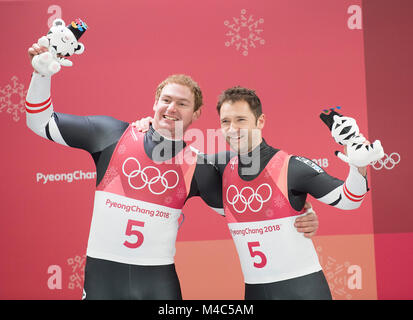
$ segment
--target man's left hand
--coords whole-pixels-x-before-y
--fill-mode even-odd
[[[303,216],[296,219],[294,225],[296,228],[298,232],[304,233],[304,237],[311,238],[317,233],[319,225],[318,219],[309,202],[306,202],[304,208],[306,210],[307,214]]]

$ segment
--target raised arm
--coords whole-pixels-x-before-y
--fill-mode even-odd
[[[368,190],[367,181],[367,166],[373,161],[380,159],[384,154],[380,141],[376,140],[373,144],[366,140],[360,132],[356,122],[353,118],[346,117],[332,110],[329,114],[320,114],[320,118],[327,126],[336,142],[344,146],[344,153],[337,151],[335,153],[339,158],[349,165],[349,173],[344,182],[331,176],[309,159],[295,156],[290,159],[289,168],[288,179],[290,194],[292,198],[302,199],[304,194],[310,194],[320,201],[343,210],[351,210],[360,207],[363,200]]]
[[[51,82],[52,76],[42,76],[34,70],[26,99],[26,118],[27,126],[34,132],[42,137],[63,145],[83,149],[92,154],[100,151],[117,140],[128,125],[127,123],[107,116],[78,116],[60,113],[55,112],[51,95]],[[46,49],[35,44],[29,50],[29,58],[31,59],[36,55],[44,51]]]
[[[368,190],[367,179],[359,171],[357,167],[350,165],[347,178],[343,181],[331,176],[316,164],[307,158],[296,156],[290,157],[288,172],[288,186],[290,199],[293,199],[293,203],[298,203],[302,202],[306,194],[310,194],[319,201],[343,210],[351,210],[359,208]]]

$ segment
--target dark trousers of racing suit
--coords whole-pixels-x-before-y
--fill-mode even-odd
[[[85,270],[84,295],[84,300],[182,300],[181,290],[179,281],[174,264],[155,266],[146,266],[125,264],[106,260],[87,257]]]
[[[311,274],[291,279],[271,283],[257,284],[245,284],[245,299],[248,300],[331,300],[332,298],[330,290],[326,279],[322,270]]]

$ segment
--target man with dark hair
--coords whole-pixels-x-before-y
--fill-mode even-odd
[[[331,294],[311,240],[303,237],[293,227],[296,217],[302,215],[302,210],[308,194],[322,202],[343,210],[351,210],[359,207],[367,191],[366,167],[358,168],[350,166],[348,177],[343,181],[330,176],[315,163],[304,157],[290,155],[283,151],[269,146],[262,137],[262,132],[266,119],[262,111],[260,100],[253,90],[240,87],[235,87],[224,91],[221,95],[217,107],[223,133],[228,143],[237,154],[229,154],[227,165],[217,165],[223,178],[223,205],[229,228],[235,242],[244,276],[246,299],[331,299]],[[251,232],[247,235],[242,235],[239,230],[264,230],[264,232]],[[250,169],[255,162],[255,170],[249,174],[245,174],[245,169]]]
[[[223,102],[229,101],[233,103],[241,100],[246,101],[249,105],[252,112],[253,112],[257,119],[261,116],[262,112],[262,107],[261,102],[258,96],[256,95],[254,90],[249,89],[238,86],[228,89],[221,93],[217,105],[217,110],[219,115]]]

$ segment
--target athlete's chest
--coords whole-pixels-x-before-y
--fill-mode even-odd
[[[239,174],[238,161],[237,157],[232,158],[225,169],[223,176],[223,198],[225,214],[229,223],[240,222],[249,222],[270,220],[282,218],[300,214],[291,207],[288,200],[287,184],[288,162],[290,156],[284,152],[280,151],[275,154],[258,175],[252,181],[247,181],[241,178]]]
[[[130,198],[168,206],[174,208],[182,208],[188,192],[188,180],[192,179],[193,172],[196,161],[196,157],[189,148],[185,148],[174,157],[166,161],[160,162],[153,161],[147,154],[144,147],[144,135],[134,131],[134,128],[129,127],[119,140],[114,150],[104,177],[98,186],[97,190],[113,193]],[[159,153],[163,146],[159,146],[158,150],[153,151]]]

